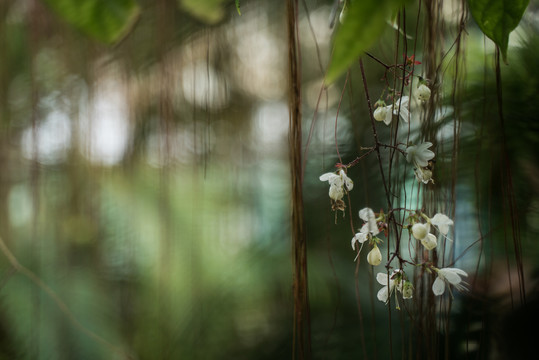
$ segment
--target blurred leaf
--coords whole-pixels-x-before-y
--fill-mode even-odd
[[[224,12],[222,4],[224,0],[178,0],[181,7],[186,11],[199,20],[206,23],[210,24],[214,24],[221,20],[224,14]]]
[[[326,83],[331,83],[339,76],[348,69],[351,64],[378,39],[384,29],[391,14],[406,2],[406,0],[362,0],[351,2],[343,24],[338,28],[334,43],[334,50],[331,62],[328,69],[326,77]]]
[[[236,5],[236,9],[237,9],[239,15],[241,16],[240,3],[240,1],[239,0],[235,0]]]
[[[529,0],[468,0],[471,13],[483,33],[498,45],[502,53],[503,59],[507,64],[507,50],[510,32],[516,28],[522,18],[523,14],[529,3]]]
[[[46,4],[59,16],[63,18],[64,20],[84,33],[102,42],[110,44],[116,42],[127,34],[138,17],[140,9],[137,3],[133,0],[45,0]]]

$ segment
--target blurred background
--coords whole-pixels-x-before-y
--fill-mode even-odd
[[[118,0],[114,1],[0,0],[0,237],[5,245],[0,256],[0,359],[236,359],[291,358],[293,345],[292,243],[290,233],[290,178],[288,146],[288,51],[285,2],[241,0],[241,16],[233,1]],[[448,258],[469,273],[470,292],[456,295],[448,313],[453,326],[433,328],[441,358],[491,359],[517,353],[534,343],[518,332],[504,333],[512,320],[511,329],[525,329],[521,322],[537,319],[537,307],[532,307],[539,246],[536,240],[539,233],[539,51],[537,1],[532,1],[520,26],[511,35],[508,65],[502,65],[504,127],[500,126],[493,58],[494,46],[482,36],[470,16],[466,16],[465,48],[453,48],[466,6],[456,1],[434,2],[441,22],[434,68],[424,47],[429,12],[411,3],[402,19],[409,25],[408,52],[395,42],[397,31],[389,24],[371,53],[389,65],[404,52],[422,61],[418,73],[435,68],[438,104],[429,110],[434,124],[429,130],[438,141],[436,181],[442,193],[439,203],[454,211],[455,240]],[[300,0],[297,23],[301,57],[305,168],[304,193],[313,358],[422,358],[413,340],[420,332],[408,319],[412,312],[390,309],[376,299],[378,271],[362,261],[357,269],[350,243],[353,228],[361,226],[356,212],[367,205],[377,211],[386,205],[375,156],[369,157],[348,171],[356,186],[350,194],[351,211],[335,218],[321,174],[335,169],[338,148],[344,164],[354,160],[373,138],[358,66],[351,68],[344,93],[345,76],[323,90],[322,86],[335,28],[329,26],[334,1]],[[370,58],[364,58],[369,89],[375,102],[383,91],[384,68]],[[413,105],[409,136],[415,139],[425,120],[420,103]],[[412,176],[394,177],[415,194],[404,198],[402,205],[415,204],[421,196]],[[380,138],[390,139],[390,128],[381,127]],[[26,270],[16,268],[8,250]]]

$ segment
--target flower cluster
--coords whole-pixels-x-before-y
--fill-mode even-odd
[[[413,220],[411,228],[411,232],[413,236],[416,240],[420,241],[423,246],[428,250],[433,250],[437,245],[437,237],[431,233],[431,225],[435,226],[442,235],[446,236],[449,231],[449,226],[453,225],[453,221],[448,217],[444,214],[438,213],[432,218],[429,217],[422,213],[421,218],[425,219],[427,223],[422,223],[417,220]]]
[[[396,233],[395,242],[395,252],[388,251],[388,258],[385,266],[387,272],[377,272],[376,279],[382,287],[377,293],[377,299],[387,304],[394,293],[397,310],[399,308],[399,299],[411,299],[414,294],[414,285],[407,278],[404,267],[410,265],[423,268],[428,273],[437,275],[431,288],[435,296],[443,295],[447,286],[451,295],[451,287],[461,291],[466,290],[467,283],[461,279],[468,276],[465,271],[457,268],[437,268],[431,261],[437,258],[429,253],[438,247],[438,243],[444,239],[451,241],[447,236],[454,221],[444,214],[438,212],[431,218],[419,210],[399,208],[391,208],[386,215],[382,210],[377,214],[370,208],[366,207],[359,211],[359,217],[364,223],[351,240],[351,247],[358,254],[354,260],[357,260],[366,242],[370,249],[366,257],[367,262],[372,266],[380,266],[383,257],[379,246],[383,241],[377,237],[382,231],[389,239],[390,229]],[[372,147],[360,149],[379,152],[380,146],[393,149],[395,154],[401,153],[413,167],[416,179],[423,184],[434,184],[433,175],[435,153],[430,149],[433,145],[430,141],[407,145],[406,149],[398,148],[404,144],[395,142],[388,145],[379,143],[375,135],[376,144]],[[389,105],[381,98],[376,103],[372,118],[389,126],[394,119],[400,119],[405,122],[409,122],[411,115],[411,100],[409,96],[403,96],[403,89],[396,91],[388,86],[387,90],[390,94],[387,98]],[[347,165],[337,164],[337,171],[322,174],[320,180],[329,182],[329,194],[333,210],[344,210],[346,206],[343,200],[344,195],[353,189],[353,183],[346,171],[360,161],[364,156],[360,156]],[[413,55],[409,57],[405,55],[405,63],[393,66],[402,71],[403,86],[408,86],[417,76],[414,105],[427,103],[431,97],[431,89],[428,85],[428,81],[414,74],[414,66],[421,64]],[[411,236],[422,245],[421,251],[416,252],[417,257],[407,260],[401,253],[402,243],[399,228],[408,230]],[[411,216],[402,223],[399,212],[409,212]],[[344,21],[347,8],[345,0],[339,21]],[[395,267],[393,260],[398,260],[398,269],[390,271]],[[386,193],[391,191],[385,183]],[[417,259],[424,259],[420,263]]]

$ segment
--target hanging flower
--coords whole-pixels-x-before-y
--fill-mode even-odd
[[[410,146],[406,149],[406,157],[407,161],[413,164],[417,167],[428,167],[428,161],[434,158],[435,154],[430,150],[427,149],[433,145],[433,144],[429,142],[425,142],[418,145],[414,145]]]
[[[368,263],[374,266],[376,266],[380,264],[382,260],[382,255],[377,245],[375,243],[374,246],[372,250],[368,253],[367,258]]]
[[[355,243],[358,242],[362,244],[366,241],[375,236],[380,232],[378,228],[376,218],[374,213],[372,209],[368,208],[365,208],[359,211],[359,215],[360,219],[364,220],[364,224],[358,233],[356,233],[351,242],[352,247],[355,251]]]
[[[399,292],[401,292],[404,299],[412,298],[413,294],[413,287],[412,283],[407,280],[404,272],[399,269],[395,269],[389,277],[387,273],[378,273],[376,277],[379,284],[384,286],[378,291],[377,295],[377,299],[387,304],[389,299],[395,288]],[[397,309],[400,309],[398,303],[397,297],[395,297]]]
[[[434,282],[432,287],[433,293],[437,296],[442,295],[445,291],[445,284],[452,285],[458,290],[461,291],[467,290],[466,286],[464,286],[468,284],[462,280],[461,276],[469,276],[466,272],[460,269],[456,268],[446,268],[438,269],[433,266],[433,270],[436,271],[438,276]]]
[[[424,247],[428,250],[434,249],[437,245],[437,240],[436,236],[430,233],[430,223],[428,222],[425,224],[419,223],[415,223],[412,227],[411,231],[415,239],[419,240]]]
[[[349,191],[353,189],[353,181],[348,177],[343,169],[340,169],[338,174],[332,172],[321,175],[319,179],[322,181],[328,181],[330,187],[329,191],[329,195],[332,200],[337,201],[342,199],[344,195],[344,186]]]
[[[390,124],[394,115],[399,115],[403,121],[407,122],[410,116],[409,105],[409,96],[404,96],[401,98],[396,100],[394,105],[385,105],[385,102],[381,101],[377,103],[378,106],[375,110],[373,114],[374,119],[378,121],[383,121],[386,125]]]
[[[365,208],[359,211],[359,218],[365,221],[365,223],[362,227],[366,227],[366,231],[371,233],[372,235],[376,235],[381,231],[379,231],[377,223],[375,214],[372,209],[368,208]]]
[[[417,93],[416,93],[419,100],[424,101],[428,101],[431,95],[431,91],[429,87],[424,84],[421,84],[417,89]]]
[[[380,106],[376,108],[373,114],[375,120],[379,121],[383,121],[386,125],[390,125],[392,118],[392,107],[391,105],[389,106]]]
[[[437,213],[430,221],[431,224],[435,225],[442,234],[446,236],[449,231],[449,226],[454,224],[452,220],[447,216],[443,214],[439,213]]]

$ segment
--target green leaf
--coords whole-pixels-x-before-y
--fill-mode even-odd
[[[350,3],[343,23],[337,30],[334,43],[334,48],[331,62],[326,75],[326,84],[332,83],[339,76],[349,68],[351,64],[357,60],[361,54],[372,46],[382,33],[385,28],[388,28],[387,21],[392,13],[404,4],[405,0],[357,0]]]
[[[507,64],[507,51],[510,32],[514,30],[518,25],[530,0],[468,0],[469,7],[473,17],[483,33],[498,45],[502,53],[503,59]]]
[[[45,0],[45,2],[54,12],[68,23],[87,35],[99,41],[110,44],[116,42],[125,36],[129,31],[138,18],[140,11],[138,4],[133,0]]]
[[[182,8],[193,16],[199,20],[204,22],[208,24],[214,24],[220,21],[223,17],[225,12],[222,4],[224,0],[178,0],[181,8]]]
[[[240,4],[240,0],[235,0],[236,6],[237,11],[240,16],[241,16]]]

